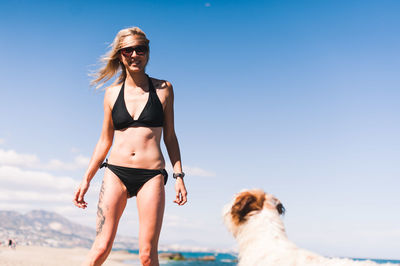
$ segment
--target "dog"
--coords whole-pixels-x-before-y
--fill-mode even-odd
[[[400,265],[400,264],[378,264],[371,261],[355,261],[350,259],[340,258],[330,258],[324,257],[312,252],[299,248],[287,238],[284,225],[281,219],[281,215],[285,214],[285,209],[282,203],[274,196],[258,189],[251,190],[243,190],[234,197],[233,201],[225,206],[223,210],[223,216],[225,224],[237,241],[239,246],[239,261],[238,266],[340,266],[365,266]]]

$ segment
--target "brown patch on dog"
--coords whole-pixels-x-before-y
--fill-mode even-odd
[[[251,191],[247,191],[242,193],[237,196],[234,204],[231,209],[232,221],[238,225],[246,221],[249,213],[256,211],[262,210],[264,204],[265,198],[265,193],[260,190],[255,190]]]

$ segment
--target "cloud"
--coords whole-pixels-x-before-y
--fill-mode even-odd
[[[185,170],[187,175],[193,176],[208,177],[212,177],[216,176],[216,174],[212,172],[210,172],[201,168],[197,167],[187,166],[185,166]]]
[[[77,155],[72,162],[67,163],[54,159],[43,164],[37,154],[19,153],[13,150],[8,150],[0,149],[0,210],[14,210],[22,213],[35,209],[44,209],[50,211],[55,211],[76,222],[94,227],[95,223],[98,197],[102,179],[95,176],[91,181],[89,190],[85,195],[85,201],[88,202],[88,208],[84,210],[80,209],[73,205],[73,199],[74,193],[79,184],[81,179],[74,178],[70,176],[54,174],[48,171],[52,169],[63,170],[69,170],[88,165],[89,158],[81,155]]]
[[[67,171],[75,170],[86,167],[88,165],[90,158],[82,155],[77,155],[72,162],[65,162],[61,160],[57,159],[52,159],[46,163],[41,162],[37,155],[33,154],[23,153],[18,153],[13,150],[8,150],[0,149],[0,165],[17,166],[27,168],[46,170],[69,170]]]
[[[177,227],[183,225],[187,225],[188,219],[185,217],[179,217],[181,216],[166,213],[164,216],[164,226],[173,227]]]
[[[22,211],[30,210],[32,207],[32,205],[28,203],[24,203],[8,202],[0,202],[0,210],[5,210]]]
[[[0,145],[5,143],[5,139],[1,138],[0,139]]]
[[[68,176],[56,176],[43,171],[24,170],[14,166],[0,166],[0,201],[6,200],[15,201],[19,201],[19,200],[28,202],[33,201],[59,201],[66,200],[69,204],[72,199],[74,191],[78,186],[80,182]],[[96,182],[92,182],[88,193],[94,193],[92,196],[96,197],[100,186],[101,180],[96,178]]]
[[[40,160],[38,156],[34,154],[24,153],[18,153],[13,150],[8,150],[0,149],[0,165],[16,166],[24,168],[28,168],[40,170],[48,170],[67,171],[71,171],[84,168],[88,166],[90,158],[82,155],[76,155],[72,162],[67,162],[57,159],[52,159],[45,163]],[[189,176],[208,177],[213,177],[217,175],[213,172],[209,171],[199,167],[185,165],[184,168],[185,173]],[[172,164],[167,164],[166,168],[169,172],[173,172]],[[73,148],[74,152],[79,150]]]
[[[12,191],[8,190],[0,189],[0,201],[9,201],[25,203],[29,202],[31,203],[35,202],[36,204],[41,203],[51,203],[52,205],[56,203],[61,203],[72,202],[72,195],[73,190],[70,191],[70,193],[61,193],[49,192],[45,193],[39,192],[22,190],[16,191]]]
[[[174,214],[169,213],[165,213],[164,217],[163,221],[164,220],[163,224],[167,227],[173,227],[182,229],[183,228],[200,229],[204,227],[204,225],[202,221],[196,220],[191,217],[187,217],[181,216]]]
[[[184,165],[184,169],[185,175],[189,176],[208,177],[212,177],[216,176],[216,173],[208,171],[199,167],[195,167],[187,165]],[[169,172],[173,172],[173,169],[170,163],[166,165],[166,170]]]
[[[39,165],[41,169],[54,170],[74,170],[88,166],[90,159],[89,157],[81,156],[83,155],[79,155],[75,157],[73,162],[64,162],[60,160],[56,159],[51,160],[46,164]]]
[[[33,166],[39,163],[39,159],[36,155],[32,154],[20,154],[16,152],[13,150],[6,150],[0,149],[0,164],[7,165],[20,165]]]
[[[2,184],[1,188],[8,188],[14,190],[20,188],[24,188],[25,191],[30,190],[39,191],[44,190],[49,192],[54,191],[60,191],[73,190],[77,182],[73,179],[69,177],[57,177],[50,174],[46,172],[38,171],[31,171],[23,170],[17,167],[13,166],[0,166],[0,183]]]
[[[35,209],[70,210],[76,208],[76,214],[80,210],[72,204],[74,192],[81,181],[79,181],[67,176],[56,176],[44,171],[27,170],[14,166],[0,166],[0,209],[4,209],[24,211]],[[101,179],[98,178],[91,181],[89,190],[85,196],[85,200],[91,204],[93,209],[95,208],[101,183]]]
[[[75,153],[79,153],[80,151],[80,149],[76,147],[72,147],[70,150],[70,152]]]

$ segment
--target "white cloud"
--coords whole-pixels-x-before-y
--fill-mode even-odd
[[[91,182],[90,187],[85,196],[85,200],[88,204],[88,208],[84,210],[77,207],[72,202],[75,190],[80,181],[67,176],[55,176],[45,171],[31,170],[27,170],[14,166],[0,166],[0,210],[13,210],[22,213],[30,211],[34,209],[43,209],[57,212],[66,217],[78,223],[93,227],[95,224],[98,196],[102,179],[94,177]]]
[[[90,158],[86,157],[82,155],[77,155],[72,162],[65,162],[58,159],[52,159],[46,163],[41,162],[39,158],[34,154],[22,153],[18,153],[13,150],[8,150],[0,149],[0,165],[17,166],[27,168],[46,170],[75,170],[86,167],[88,165]]]
[[[57,177],[50,174],[46,172],[38,171],[23,170],[17,167],[13,166],[0,166],[0,183],[2,183],[2,188],[6,188],[8,187],[14,189],[17,187],[22,187],[26,190],[41,190],[45,189],[49,192],[52,190],[60,191],[73,190],[77,182],[73,179],[69,177]]]
[[[60,176],[55,176],[46,172],[38,171],[24,170],[14,166],[0,166],[0,201],[5,209],[9,209],[14,204],[21,204],[17,207],[29,206],[32,208],[38,209],[56,205],[60,207],[74,206],[72,205],[72,201],[74,193],[80,182],[70,177]],[[85,200],[92,203],[97,201],[98,193],[101,183],[100,178],[92,181],[89,191],[85,194]]]
[[[183,217],[179,217],[178,215],[168,214],[166,213],[164,216],[164,225],[170,227],[175,227],[183,225],[186,225],[188,221],[187,218]]]
[[[181,216],[175,214],[165,213],[164,218],[164,222],[165,227],[185,228],[199,229],[203,228],[204,224],[202,222],[198,220],[194,220],[193,218],[189,217],[189,218]]]
[[[36,155],[32,154],[20,154],[16,152],[13,150],[6,150],[0,149],[0,163],[3,165],[10,165],[33,166],[39,162],[39,158]]]
[[[28,203],[24,203],[8,202],[0,202],[0,210],[10,210],[22,212],[28,210],[30,210],[32,207],[33,206]]]
[[[88,157],[86,157],[82,155],[79,155],[75,157],[75,163],[78,165],[83,166],[87,166],[89,164],[90,158]]]
[[[79,153],[80,151],[80,149],[76,147],[72,147],[70,150],[70,152],[75,153]]]
[[[73,162],[67,163],[69,162],[64,162],[57,159],[53,159],[48,162],[48,163],[40,165],[41,170],[42,169],[53,170],[74,170],[88,166],[90,159],[90,158],[80,155],[79,155],[75,157]]]
[[[70,193],[60,193],[50,192],[46,193],[31,191],[22,190],[16,191],[12,191],[8,190],[0,189],[0,200],[2,201],[25,202],[37,202],[35,203],[43,202],[47,202],[52,204],[57,203],[72,202],[72,189]]]
[[[213,172],[208,171],[199,167],[195,167],[186,165],[184,165],[184,169],[185,175],[189,176],[208,177],[213,177],[217,175]],[[166,170],[169,172],[173,172],[173,169],[170,163],[166,165]]]
[[[18,153],[13,150],[8,150],[0,149],[0,165],[17,166],[27,168],[42,170],[71,171],[84,168],[88,166],[90,158],[82,155],[77,155],[72,162],[67,162],[57,159],[52,159],[45,163],[41,162],[39,158],[34,154],[22,153]],[[184,168],[185,173],[189,176],[208,177],[213,177],[217,175],[214,172],[208,171],[199,167],[185,165]],[[169,172],[174,172],[170,163],[166,167]]]
[[[208,177],[212,177],[216,176],[216,174],[212,172],[205,170],[199,167],[185,166],[185,170],[187,175],[193,176]]]

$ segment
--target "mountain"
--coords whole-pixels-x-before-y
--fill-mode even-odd
[[[0,211],[0,242],[10,239],[14,239],[18,245],[34,245],[56,247],[85,247],[89,248],[92,244],[96,234],[95,229],[75,223],[57,213],[41,210],[34,210],[25,214],[21,214],[15,211]],[[117,235],[113,247],[119,249],[138,249],[138,241],[136,238]]]

